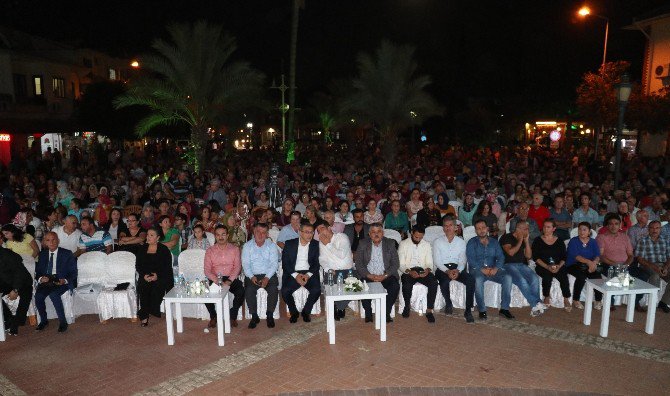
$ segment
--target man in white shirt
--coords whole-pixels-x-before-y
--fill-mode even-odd
[[[73,253],[77,252],[79,240],[81,236],[82,232],[77,228],[78,224],[77,218],[73,215],[68,215],[64,220],[64,225],[57,227],[53,230],[57,235],[59,240],[59,247],[69,250]]]
[[[467,257],[466,256],[466,245],[465,241],[456,235],[457,226],[455,217],[452,215],[446,215],[443,219],[443,228],[445,236],[439,238],[434,241],[432,246],[433,262],[436,268],[435,275],[439,283],[440,288],[446,303],[445,311],[448,315],[453,313],[453,307],[450,296],[450,282],[454,280],[464,284],[466,288],[465,316],[467,323],[474,323],[474,319],[471,312],[474,300],[475,280],[466,270]]]
[[[433,261],[431,245],[423,239],[425,230],[423,226],[417,225],[412,228],[411,237],[402,241],[399,245],[398,251],[399,261],[399,272],[401,276],[402,292],[405,304],[402,316],[405,318],[409,317],[410,311],[410,303],[413,287],[416,283],[420,283],[428,288],[427,305],[426,317],[429,323],[435,323],[435,318],[433,312],[434,303],[437,294],[438,282],[433,273]]]
[[[349,272],[353,270],[353,259],[349,239],[344,233],[334,233],[331,227],[325,221],[317,224],[316,229],[319,235],[319,252],[320,250],[319,260],[320,264],[324,271],[324,276],[327,277],[328,272],[332,270],[334,280],[342,273],[343,278],[347,277]],[[339,320],[345,317],[345,309],[350,301],[335,301],[335,320]]]

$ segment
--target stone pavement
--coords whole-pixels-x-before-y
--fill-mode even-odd
[[[373,326],[348,312],[347,320],[337,323],[337,343],[329,346],[324,317],[314,318],[312,323],[289,324],[286,318],[278,320],[276,329],[268,329],[263,320],[257,329],[248,331],[245,320],[226,337],[226,346],[217,347],[215,332],[203,333],[206,322],[186,318],[184,333],[176,335],[176,345],[171,347],[166,344],[165,323],[154,318],[147,329],[125,320],[113,320],[102,326],[94,316],[79,317],[66,334],[56,334],[57,323],[53,321],[45,331],[38,333],[24,326],[19,336],[0,344],[0,395],[127,394],[226,394],[362,394],[385,395],[408,394],[565,394],[576,393],[665,395],[670,383],[670,316],[658,311],[654,336],[643,333],[645,314],[636,313],[635,323],[624,322],[625,309],[618,309],[611,317],[609,339],[598,337],[600,314],[594,310],[592,326],[581,325],[583,311],[551,309],[542,317],[530,318],[527,309],[512,309],[518,319],[514,321],[500,320],[491,308],[489,321],[469,325],[461,318],[437,314],[437,323],[431,325],[416,314],[407,319],[398,317],[388,327],[388,341],[383,344]]]

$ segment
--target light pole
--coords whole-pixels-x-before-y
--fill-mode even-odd
[[[625,112],[632,88],[632,84],[630,83],[628,74],[622,74],[620,82],[617,86],[617,98],[619,105],[619,112],[617,133],[615,151],[615,190],[619,189],[620,181],[621,151],[621,147],[622,133],[624,125],[624,118]]]
[[[289,106],[285,101],[285,92],[289,87],[285,85],[284,79],[284,75],[282,73],[281,78],[281,86],[275,86],[274,81],[270,89],[276,89],[280,90],[281,94],[281,102],[280,108],[282,115],[282,148],[284,148],[286,137],[286,113],[288,112]]]
[[[590,8],[586,6],[579,9],[578,14],[580,17],[585,18],[588,16],[594,16],[598,18],[602,19],[606,21],[605,32],[604,44],[603,55],[602,66],[604,66],[606,62],[607,48],[608,40],[609,22],[609,18],[601,15],[592,14]]]

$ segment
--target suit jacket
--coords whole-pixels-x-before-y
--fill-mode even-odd
[[[399,257],[395,246],[396,242],[394,240],[384,237],[381,242],[384,265],[386,275],[398,277],[399,265]],[[359,246],[354,256],[355,265],[361,279],[366,279],[369,273],[367,266],[370,261],[372,252],[372,242],[369,238],[360,241]]]
[[[58,247],[55,267],[56,265],[56,276],[60,279],[66,279],[68,283],[67,285],[70,290],[74,289],[76,287],[77,277],[77,259],[70,250]],[[38,279],[43,276],[49,276],[48,270],[49,254],[49,249],[46,248],[41,250],[36,263],[35,270],[35,279]]]
[[[294,238],[296,239],[286,240],[282,255],[282,265],[283,273],[282,277],[283,281],[291,277],[294,272],[298,254],[299,238]],[[319,244],[316,240],[312,239],[309,244],[308,257],[309,269],[308,271],[312,273],[312,276],[316,276],[319,280],[320,268],[319,255],[320,253],[319,248]]]
[[[343,233],[348,237],[351,246],[353,244],[355,231],[354,230],[354,225],[356,224],[351,223],[353,224],[347,224],[344,229]],[[370,225],[368,224],[364,224],[363,227],[363,232],[365,236],[365,240],[369,238],[369,229]]]
[[[0,284],[4,288],[8,286],[12,289],[20,290],[27,287],[31,287],[32,283],[32,279],[29,272],[23,264],[22,256],[8,249],[0,247]]]

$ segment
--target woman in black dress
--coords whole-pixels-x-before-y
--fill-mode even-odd
[[[159,243],[160,235],[160,230],[155,228],[150,228],[147,232],[146,244],[141,246],[137,250],[136,269],[138,273],[139,277],[137,288],[139,300],[139,306],[138,315],[141,321],[141,326],[146,327],[148,324],[150,314],[159,318],[161,317],[160,306],[164,296],[174,285],[172,266],[172,259],[170,251],[164,244]]]
[[[555,235],[556,229],[556,222],[552,219],[548,219],[544,221],[541,237],[535,239],[532,245],[532,253],[533,259],[536,263],[536,272],[542,279],[542,290],[544,298],[544,304],[550,306],[550,292],[553,278],[556,278],[559,282],[564,300],[565,311],[571,311],[570,296],[571,296],[569,282],[565,265],[566,255],[566,250],[565,243]]]
[[[127,218],[127,226],[119,230],[116,250],[128,251],[137,254],[138,250],[144,243],[146,239],[146,230],[140,226],[140,219],[138,214],[129,214]]]

